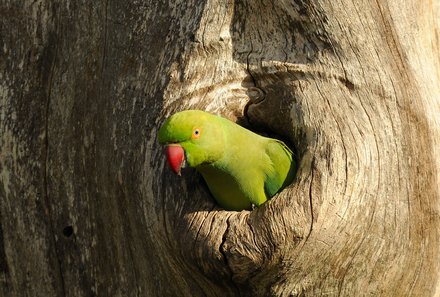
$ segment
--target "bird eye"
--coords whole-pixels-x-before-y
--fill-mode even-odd
[[[200,137],[201,133],[201,132],[200,128],[195,128],[194,130],[193,128],[193,133],[192,138],[194,139],[198,139]]]

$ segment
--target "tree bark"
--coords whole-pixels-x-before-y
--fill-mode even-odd
[[[436,2],[411,0],[399,3],[387,0],[367,1],[286,1],[243,0],[227,1],[3,1],[0,5],[0,293],[5,296],[440,296],[440,53],[439,49],[440,5]],[[299,167],[294,183],[257,210],[236,212],[223,210],[216,205],[199,175],[187,169],[181,178],[171,174],[156,135],[165,117],[184,109],[200,109],[222,115],[257,131],[281,138],[294,148]]]

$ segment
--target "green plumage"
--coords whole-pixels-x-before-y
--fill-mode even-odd
[[[261,136],[250,131],[226,119],[201,111],[189,110],[175,114],[166,120],[159,132],[159,142],[166,144],[180,144],[184,150],[186,159],[189,166],[194,167],[201,173],[214,197],[221,206],[229,210],[236,210],[251,209],[252,205],[259,206],[276,194],[292,181],[295,171],[295,163],[290,149],[281,141]]]

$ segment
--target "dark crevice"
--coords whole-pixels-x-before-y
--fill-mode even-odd
[[[223,255],[224,261],[227,267],[231,273],[231,279],[232,277],[232,271],[229,265],[228,260],[224,246],[224,245],[226,242],[228,232],[230,227],[229,218],[232,215],[230,215],[226,218],[226,222],[227,226],[225,231],[222,237],[222,241],[219,247],[219,250],[222,255]]]
[[[194,244],[193,248],[195,249],[196,248],[197,242],[199,238],[200,233],[202,229],[204,226],[206,219],[207,221],[208,215],[207,213],[203,218],[202,222],[200,224],[196,234],[195,239],[193,242]]]
[[[139,281],[136,269],[135,270],[136,264],[135,266],[136,262],[134,260],[132,248],[132,246],[130,243],[128,250],[128,252],[133,269],[133,273],[134,281],[136,288],[136,297],[138,297],[140,296],[139,291]]]
[[[65,227],[64,227],[62,232],[63,234],[66,238],[70,238],[73,234],[73,230],[74,231],[72,226],[70,225]]]
[[[342,84],[350,91],[354,91],[355,88],[355,84],[351,81],[345,77],[346,78],[342,77],[338,77],[339,81],[341,81]]]
[[[253,47],[251,42],[251,49],[248,53],[246,57],[246,69],[248,73],[249,74],[252,81],[254,87],[257,87],[257,82],[250,69],[250,65],[249,58],[253,51]]]
[[[219,247],[219,250],[223,257],[224,261],[225,264],[229,272],[230,276],[230,281],[236,290],[238,294],[237,296],[242,296],[240,289],[233,279],[234,274],[229,262],[227,255],[227,253],[224,246],[226,242],[228,234],[230,228],[230,224],[229,219],[232,215],[230,213],[226,219],[226,222],[227,226],[225,231],[222,237],[222,241]]]
[[[252,73],[250,69],[250,65],[249,58],[253,51],[253,47],[251,42],[251,48],[246,57],[246,70],[249,75],[250,81],[251,79],[251,84],[252,86],[248,88],[249,90],[254,88],[261,92],[262,92],[263,96],[259,96],[263,98],[257,98],[260,100],[257,102],[264,100],[264,93],[257,85],[257,80]],[[243,113],[243,116],[246,122],[242,124],[250,124],[250,120],[248,114],[248,110],[249,106],[255,103],[256,103],[251,97],[250,98],[249,102],[245,105]]]
[[[51,61],[50,69],[47,84],[47,94],[44,121],[45,119],[44,128],[44,138],[43,142],[44,148],[43,173],[43,191],[45,203],[45,210],[48,217],[48,223],[51,234],[51,239],[54,249],[58,268],[58,272],[60,279],[62,296],[66,296],[65,280],[62,265],[61,253],[58,249],[56,235],[56,229],[54,225],[52,214],[52,208],[49,195],[49,165],[48,167],[49,159],[49,123],[51,100],[53,81],[57,56],[58,56],[59,33],[58,31],[60,27],[60,19],[58,19],[55,30],[55,38],[49,39],[50,43],[46,46],[50,47],[54,46],[53,54],[48,53],[47,59]]]
[[[314,215],[312,191],[313,189],[314,172],[315,164],[315,158],[313,158],[311,164],[311,177],[309,189],[309,197],[310,209],[311,219],[310,228],[305,240],[306,241],[308,240],[313,230],[314,222]]]
[[[248,225],[250,230],[251,230],[252,236],[252,241],[255,247],[257,247],[257,243],[255,239],[255,234],[252,224],[249,223],[249,215],[248,218],[246,221],[247,225]]]
[[[1,222],[1,212],[0,215],[0,274],[8,275],[9,273],[9,267],[8,262],[6,256],[4,240],[2,223]]]
[[[104,29],[103,36],[104,34],[103,47],[103,51],[101,63],[101,79],[103,79],[103,74],[105,67],[105,63],[107,52],[107,47],[108,21],[108,1],[106,1],[105,4],[105,13],[104,26],[103,31]]]
[[[165,233],[165,237],[167,242],[169,246],[172,246],[172,239],[170,239],[170,235],[171,233],[169,225],[168,227],[167,208],[167,201],[168,203],[167,194],[167,187],[165,186],[163,187],[162,188],[162,196],[163,198],[161,202],[162,202],[160,206],[161,206],[161,211],[163,223],[163,230]],[[164,171],[163,171],[161,172],[166,172]]]

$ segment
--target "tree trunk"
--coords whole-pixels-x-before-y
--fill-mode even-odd
[[[233,1],[3,1],[0,5],[0,296],[426,296],[440,296],[440,53],[439,48],[440,8],[438,2],[422,1],[290,1],[239,0]],[[200,109],[222,115],[258,131],[279,137],[293,146],[299,166],[295,182],[259,209],[241,212],[225,211],[216,206],[200,176],[190,169],[179,178],[169,170],[157,139],[157,130],[168,115],[184,109]]]

